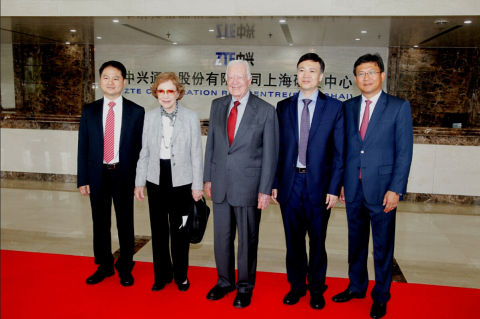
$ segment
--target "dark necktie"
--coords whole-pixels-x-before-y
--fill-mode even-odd
[[[113,107],[117,104],[112,101],[108,104],[110,108],[107,114],[104,137],[104,159],[106,163],[108,163],[113,160],[114,156],[114,141],[115,125],[115,121]]]
[[[310,118],[308,106],[312,100],[308,99],[303,99],[304,105],[302,112],[300,126],[300,130],[299,153],[299,160],[302,165],[306,166],[306,154],[308,142],[310,125]]]
[[[227,131],[228,132],[229,144],[231,146],[233,142],[235,133],[236,122],[237,118],[237,106],[241,104],[240,103],[239,101],[235,101],[234,104],[234,106],[231,111],[228,118]]]

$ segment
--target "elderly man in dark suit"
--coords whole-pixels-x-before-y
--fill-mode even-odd
[[[211,300],[221,299],[229,292],[237,290],[234,306],[238,308],[249,306],[255,282],[257,258],[258,236],[261,211],[268,206],[275,174],[278,152],[278,123],[274,107],[251,93],[248,89],[252,79],[248,63],[240,60],[230,61],[227,67],[226,76],[230,95],[212,101],[209,129],[206,147],[204,176],[206,196],[212,197],[214,216],[214,246],[218,277],[217,285],[209,291],[207,298]],[[235,286],[235,267],[234,244],[236,227],[238,227],[238,279]]]
[[[103,64],[100,69],[100,85],[105,97],[84,106],[80,122],[78,148],[78,187],[82,195],[89,196],[92,209],[95,263],[99,265],[96,272],[87,279],[87,284],[97,284],[107,277],[114,275],[114,267],[119,272],[120,282],[123,286],[131,286],[135,282],[131,273],[133,266],[134,236],[133,195],[135,184],[135,175],[137,162],[142,145],[142,137],[144,117],[144,108],[124,98],[121,94],[126,82],[126,69],[122,63],[115,61],[110,61]],[[119,241],[121,250],[121,255],[115,264],[111,249],[111,211],[112,199],[115,209]]]
[[[370,316],[374,318],[382,318],[386,313],[387,303],[390,299],[390,290],[392,275],[395,230],[396,208],[406,190],[413,152],[413,131],[410,105],[408,101],[383,92],[382,83],[385,78],[383,59],[378,55],[365,54],[355,62],[353,70],[357,84],[362,94],[345,102],[346,114],[346,130],[347,142],[344,186],[339,200],[346,205],[349,244],[348,255],[350,283],[345,291],[332,297],[334,302],[346,302],[354,298],[364,298],[368,287],[368,275],[367,268],[368,246],[371,225],[374,251],[375,285],[371,293],[373,301]]]
[[[327,267],[327,256],[325,248],[326,232],[331,210],[337,202],[343,180],[345,135],[343,102],[327,96],[317,89],[323,77],[325,66],[324,62],[316,53],[307,53],[300,58],[297,64],[297,78],[301,89],[299,93],[278,103],[277,110],[280,126],[280,154],[276,180],[272,196],[273,200],[280,203],[285,231],[287,250],[287,276],[291,289],[282,302],[288,305],[296,304],[309,288],[311,298],[310,304],[313,309],[322,309],[325,305],[323,294],[327,288],[325,282]],[[309,240],[309,254],[307,259],[305,236],[308,232]]]

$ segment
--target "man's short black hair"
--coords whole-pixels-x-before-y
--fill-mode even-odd
[[[121,72],[123,79],[126,79],[126,74],[127,72],[125,67],[121,62],[115,61],[110,61],[103,63],[104,64],[100,67],[99,72],[100,77],[101,77],[103,70],[108,67],[113,67],[117,69]]]
[[[297,69],[298,67],[298,65],[304,61],[310,60],[316,62],[318,62],[320,65],[321,73],[324,73],[325,68],[325,64],[323,60],[315,53],[308,53],[306,54],[305,54],[301,57],[300,58],[297,64]]]
[[[384,71],[384,65],[383,60],[379,54],[378,53],[372,54],[369,53],[362,56],[358,58],[354,65],[353,69],[353,73],[355,77],[356,75],[356,69],[360,64],[367,63],[375,63],[379,67],[381,72],[383,73]]]

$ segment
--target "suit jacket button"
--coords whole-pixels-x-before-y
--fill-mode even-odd
[[[175,166],[175,163],[173,163],[173,166]]]
[[[228,155],[231,155],[231,152],[228,152]]]
[[[173,159],[174,155],[174,154],[171,155]]]

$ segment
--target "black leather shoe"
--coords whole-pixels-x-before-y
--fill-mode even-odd
[[[325,306],[325,300],[322,292],[311,292],[310,295],[311,295],[310,306],[314,309],[315,309],[319,310],[324,308]]]
[[[244,308],[251,304],[251,298],[252,294],[250,293],[245,293],[237,292],[237,294],[234,300],[233,305],[234,307],[239,308]]]
[[[306,295],[306,291],[299,291],[292,289],[286,295],[283,300],[283,303],[287,305],[292,305],[297,304],[301,297],[302,297]]]
[[[132,286],[134,283],[134,279],[132,275],[130,274],[126,275],[123,275],[120,280],[120,282],[122,286]]]
[[[212,300],[217,300],[221,299],[227,294],[230,292],[232,292],[236,289],[235,286],[225,287],[221,287],[216,285],[209,291],[207,295],[207,299]]]
[[[152,291],[159,291],[163,289],[164,289],[165,285],[165,282],[164,284],[160,284],[154,283],[152,287]]]
[[[113,276],[115,273],[114,269],[113,268],[109,270],[106,271],[102,269],[99,267],[95,273],[89,277],[87,278],[86,283],[89,284],[96,284],[104,280],[105,278]]]
[[[347,289],[347,290],[332,297],[332,300],[335,302],[341,303],[343,302],[347,302],[354,298],[359,299],[365,298],[365,293],[360,293],[352,292]]]
[[[385,316],[386,314],[387,303],[386,302],[382,302],[374,301],[371,309],[370,316],[372,318],[381,318]]]
[[[152,287],[152,291],[159,291],[163,289],[164,289],[165,285],[172,282],[172,279],[171,279],[168,281],[163,283],[159,283],[155,282]]]
[[[187,278],[187,282],[185,285],[184,283],[178,284],[178,289],[181,291],[187,291],[189,289],[190,285],[190,283],[188,279]]]

